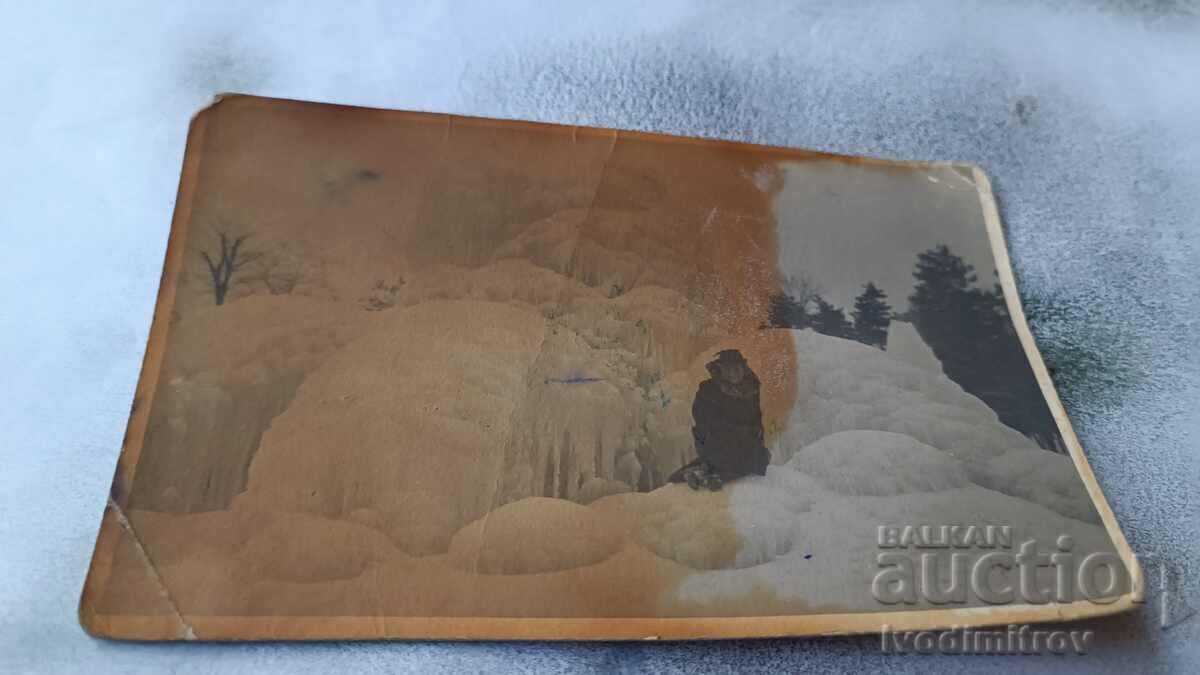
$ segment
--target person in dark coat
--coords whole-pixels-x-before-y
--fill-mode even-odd
[[[722,350],[706,367],[712,377],[700,384],[691,410],[694,419],[693,434],[698,458],[669,476],[669,482],[687,482],[692,489],[706,488],[718,491],[725,482],[748,475],[765,475],[770,459],[769,450],[765,447],[760,405],[760,381],[738,350]]]

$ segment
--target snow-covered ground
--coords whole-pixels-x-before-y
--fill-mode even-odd
[[[359,338],[331,343],[326,324],[312,327],[313,345],[296,336],[288,350],[314,362],[282,414],[272,420],[250,465],[245,492],[233,498],[230,510],[190,515],[134,511],[132,521],[184,612],[245,613],[261,601],[275,606],[287,584],[304,584],[305,593],[285,593],[288,612],[317,612],[330,605],[345,613],[369,606],[390,613],[525,615],[731,615],[888,610],[871,595],[880,526],[935,525],[1009,526],[1017,542],[1033,539],[1048,552],[1059,535],[1071,535],[1078,555],[1113,548],[1068,457],[1041,449],[946,377],[914,331],[902,356],[812,331],[765,331],[720,339],[681,370],[645,380],[638,372],[660,372],[672,347],[621,329],[678,296],[646,286],[615,300],[584,292],[573,307],[529,303],[526,292],[547,282],[524,265],[508,264],[449,276],[451,287],[431,286],[408,306],[372,316]],[[767,421],[773,461],[766,476],[738,479],[717,493],[664,484],[638,492],[642,462],[674,467],[690,458],[690,404],[705,364],[719,348],[742,347],[759,373],[775,372],[754,342],[783,337],[792,342],[795,386],[789,409]],[[608,326],[614,340],[576,332],[571,325]],[[478,298],[475,282],[510,290],[502,297]],[[660,336],[671,335],[671,320],[659,314]],[[268,338],[261,347],[275,353],[280,347]],[[552,376],[574,372],[573,385]],[[178,388],[195,377],[184,368]]]

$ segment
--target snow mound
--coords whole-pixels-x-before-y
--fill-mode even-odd
[[[1001,423],[993,410],[940,372],[912,365],[886,352],[852,341],[822,335],[810,330],[791,331],[796,353],[796,398],[779,435],[770,444],[773,462],[783,464],[812,443],[839,432],[860,430],[898,433],[929,447],[913,456],[939,465],[945,462],[926,451],[932,447],[956,461],[971,481],[993,490],[1032,501],[1070,517],[1098,523],[1098,518],[1080,478],[1067,457],[1039,448],[1030,438]],[[957,481],[960,474],[945,468],[935,470],[946,480]],[[865,480],[878,480],[880,472],[863,465]],[[920,480],[915,473],[904,469],[909,479]]]
[[[1113,552],[1110,539],[1102,527],[1059,514],[1039,504],[966,483],[961,487],[875,496],[843,494],[825,489],[820,482],[789,465],[769,467],[768,476],[732,482],[729,514],[742,547],[735,557],[739,564],[693,571],[674,591],[679,601],[690,607],[720,607],[725,614],[761,615],[763,606],[777,607],[786,612],[813,611],[814,607],[830,611],[880,611],[896,608],[880,604],[871,594],[872,579],[879,572],[877,531],[881,525],[1010,525],[1015,541],[1037,540],[1039,551],[1052,551],[1058,535],[1070,534],[1076,542],[1075,552]],[[971,560],[987,552],[987,548],[965,550]],[[1039,574],[1053,574],[1049,567]]]
[[[912,324],[902,321],[892,320],[889,325],[887,336],[887,352],[892,358],[935,373],[943,373],[942,364],[933,351],[923,339]]]
[[[729,487],[730,495],[729,512],[743,543],[735,559],[734,568],[745,568],[764,564],[793,552],[799,540],[799,533],[794,526],[796,520],[811,509],[815,499],[825,490],[814,478],[786,467],[770,466],[765,477],[746,477],[732,483]]]
[[[224,564],[235,563],[243,579],[295,582],[317,582],[356,578],[372,565],[401,560],[405,557],[383,534],[362,525],[332,519],[257,509],[249,502],[239,499],[230,511],[213,511],[177,517],[170,514],[132,510],[129,516],[152,559],[166,569],[197,563],[211,574],[217,574]]]
[[[850,430],[890,431],[905,434],[964,460],[992,458],[1014,447],[1035,447],[1030,439],[1001,423],[990,408],[939,372],[932,372],[892,358],[888,353],[853,341],[821,335],[810,330],[793,331],[797,359],[798,385],[796,401],[785,431],[777,441],[776,461],[784,462],[802,447],[832,433]]]
[[[948,454],[905,435],[879,431],[844,431],[827,436],[804,448],[788,462],[788,466],[816,478],[829,490],[844,495],[890,496],[915,492],[930,492],[966,486],[969,481],[961,463]]]
[[[796,540],[793,524],[796,516],[809,510],[814,495],[824,491],[815,479],[788,468],[772,466],[764,477],[745,477],[727,484],[720,492],[694,491],[681,484],[669,484],[649,493],[628,493],[602,498],[591,504],[591,508],[604,514],[619,526],[627,537],[655,555],[696,570],[743,569],[763,564],[792,551]]]
[[[728,509],[729,500],[727,492],[694,491],[681,484],[669,484],[649,493],[632,493],[609,496],[592,503],[591,508],[607,516],[618,525],[625,535],[644,548],[658,556],[694,569],[722,569],[735,567],[742,540]]]
[[[218,306],[203,307],[185,315],[171,327],[172,350],[166,361],[172,376],[188,379],[206,376],[230,382],[245,383],[267,381],[280,372],[308,372],[315,368],[331,354],[376,323],[378,317],[360,310],[356,305],[319,300],[297,295],[253,295]],[[237,330],[252,325],[254,330]]]
[[[343,518],[360,509],[373,509],[385,520],[385,532],[404,550],[417,555],[444,552],[453,533],[494,506],[497,480],[517,408],[526,392],[526,376],[548,329],[538,313],[509,304],[472,301],[429,301],[407,309],[387,311],[380,327],[346,346],[305,378],[289,408],[272,421],[250,466],[246,495],[267,509]]]
[[[1004,455],[994,458],[973,471],[971,477],[974,482],[982,486],[1044,505],[1061,514],[1087,522],[1100,523],[1100,517],[1093,505],[1072,461],[1068,456],[1049,453],[1039,449],[1014,449]]]
[[[357,307],[295,295],[253,295],[218,306],[201,307],[184,314],[171,326],[168,349],[147,430],[131,503],[134,508],[176,511],[199,511],[228,507],[233,497],[245,488],[247,467],[269,422],[287,407],[303,378],[343,346],[375,325],[378,317]]]
[[[279,514],[253,533],[239,556],[249,570],[262,570],[255,576],[283,581],[308,582],[356,578],[371,565],[395,559],[402,556],[387,537],[372,529],[344,521],[293,514]]]
[[[522,303],[537,307],[547,303],[559,303],[565,298],[584,298],[601,297],[600,292],[566,276],[524,260],[510,259],[476,268],[470,268],[453,265],[434,265],[412,276],[399,292],[401,305],[410,306],[433,300],[468,300]]]
[[[451,540],[448,557],[448,563],[462,570],[487,574],[533,574],[571,569],[601,562],[618,551],[622,545],[619,530],[589,508],[561,499],[532,497],[505,505],[460,530]]]
[[[575,497],[575,501],[581,504],[587,504],[608,495],[624,493],[633,491],[625,482],[596,477],[588,480],[583,484]],[[629,453],[624,457],[632,459],[633,463],[637,461],[633,454]]]

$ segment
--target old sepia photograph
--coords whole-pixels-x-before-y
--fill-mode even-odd
[[[1130,607],[1138,570],[1096,483],[1024,321],[992,191],[982,170],[969,165],[889,162],[713,140],[226,96],[193,119],[149,346],[80,611],[92,633],[126,639],[536,638],[563,639],[710,638],[879,631],[880,626],[942,627],[1050,620],[1113,613]]]

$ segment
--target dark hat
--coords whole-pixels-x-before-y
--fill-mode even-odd
[[[745,359],[738,349],[728,349],[717,352],[716,361],[720,363],[746,363]]]

